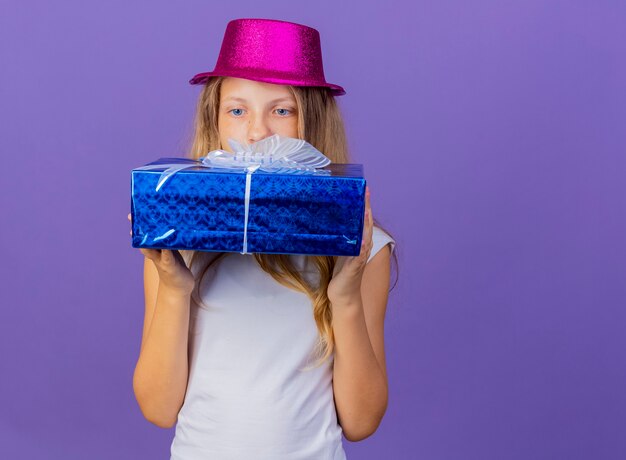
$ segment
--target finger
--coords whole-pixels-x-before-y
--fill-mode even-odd
[[[371,215],[372,215],[371,209],[370,192],[369,187],[366,187],[365,200],[365,221],[366,225],[368,224],[371,219]]]
[[[172,253],[176,261],[180,263],[181,265],[186,266],[185,260],[184,259],[180,252],[177,250],[173,250]]]
[[[131,219],[131,214],[129,213],[127,217],[130,222]]]
[[[366,201],[367,219],[367,223],[369,228],[370,226],[370,231],[373,224],[373,215],[371,205],[371,196],[370,198],[371,193],[369,187],[367,187],[366,196]]]
[[[335,261],[335,266],[333,272],[333,276],[341,271],[342,268],[346,260],[346,257],[344,256],[337,256],[336,263]]]
[[[365,251],[364,257],[366,261],[369,257],[373,246],[373,215],[371,207],[371,193],[368,185],[366,189],[366,224],[364,233],[363,237],[364,253]]]
[[[362,246],[361,255],[366,262],[369,257],[371,250],[373,246],[372,235],[372,226],[368,225],[362,239]]]
[[[367,208],[369,212],[369,219],[371,224],[373,224],[373,215],[371,205],[371,192],[369,187],[368,185],[366,194]]]
[[[163,249],[161,252],[161,261],[163,265],[168,266],[174,265],[176,263],[176,259],[174,253],[174,251],[172,250]]]
[[[139,248],[141,253],[147,258],[151,260],[156,263],[159,262],[160,256],[160,252],[159,250],[143,248]]]

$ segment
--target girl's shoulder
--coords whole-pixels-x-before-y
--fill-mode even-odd
[[[385,245],[389,244],[391,253],[394,251],[396,244],[395,239],[388,233],[378,226],[374,225],[373,230],[372,238],[373,246],[368,259],[368,262],[373,258],[375,254],[379,252]]]

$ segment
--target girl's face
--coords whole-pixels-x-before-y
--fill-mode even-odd
[[[251,144],[274,134],[294,138],[298,138],[298,117],[296,100],[287,86],[231,77],[224,79],[221,86],[220,103],[218,118],[218,127],[222,150],[232,151],[227,139],[232,138],[241,143]]]

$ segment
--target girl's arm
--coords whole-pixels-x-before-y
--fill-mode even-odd
[[[363,274],[361,295],[340,303],[332,303],[335,352],[333,372],[333,387],[338,417],[345,437],[350,441],[359,441],[368,437],[376,431],[386,411],[388,399],[388,389],[384,345],[384,321],[388,295],[390,272],[390,249],[387,244],[367,264]]]
[[[181,268],[175,267],[174,253],[170,251],[163,251],[160,258],[152,260],[145,256],[144,267],[145,312],[141,349],[133,378],[133,386],[136,398],[143,414],[149,421],[160,427],[167,428],[172,427],[176,422],[178,413],[184,400],[188,377],[188,356],[187,352],[190,303],[190,290],[179,286],[175,287],[162,282],[155,264],[159,264],[162,271],[167,270],[168,264],[171,271]]]

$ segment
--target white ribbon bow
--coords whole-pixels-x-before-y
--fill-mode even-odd
[[[231,170],[244,170],[250,174],[258,170],[276,173],[324,173],[318,169],[331,163],[330,159],[306,141],[275,134],[260,141],[250,144],[242,144],[233,139],[227,139],[234,153],[223,150],[214,150],[194,162],[150,165],[136,168],[138,170],[146,170],[162,168],[166,168],[161,175],[156,187],[156,192],[160,189],[168,178],[181,170],[196,167],[202,167]]]

